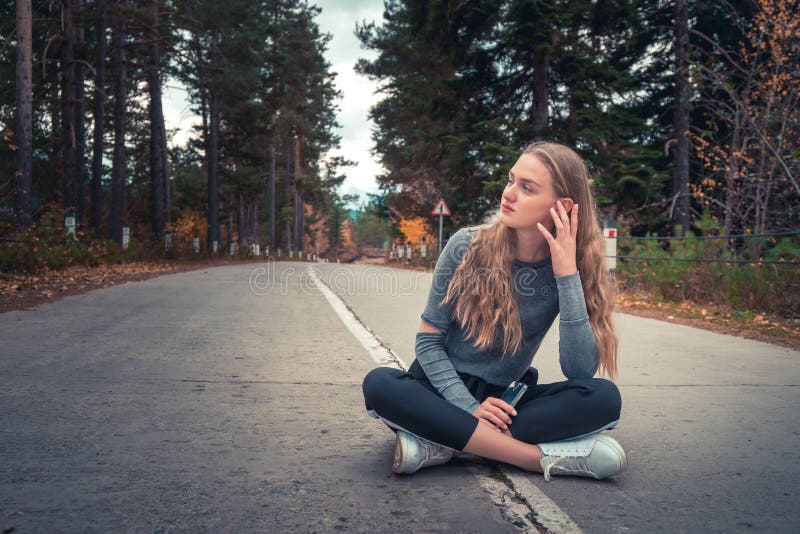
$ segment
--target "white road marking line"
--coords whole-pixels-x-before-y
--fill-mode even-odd
[[[467,467],[491,497],[493,502],[500,507],[502,515],[510,522],[525,532],[536,533],[544,531],[550,533],[574,533],[578,534],[582,532],[578,525],[531,481],[528,474],[516,474],[507,469],[500,468],[502,481],[492,475],[491,468],[484,464],[466,462]],[[346,305],[319,277],[316,270],[308,267],[309,277],[326,298],[347,328],[364,347],[375,362],[382,366],[392,367],[405,371],[408,367],[405,362],[384,345],[376,335],[366,327]]]
[[[308,268],[309,277],[315,285],[323,294],[346,327],[367,351],[374,361],[381,366],[392,367],[405,371],[408,365],[379,340],[375,334],[368,329],[337,295],[332,292],[329,288],[319,277],[316,271],[312,268]]]
[[[534,521],[550,532],[557,533],[582,533],[581,529],[556,503],[540,490],[531,480],[531,475],[522,471],[512,471],[511,469],[501,468],[502,473],[508,477],[516,494],[527,502],[534,514]]]
[[[500,473],[494,473],[489,465],[470,461],[466,466],[478,479],[483,488],[489,493],[494,503],[501,507],[501,512],[504,517],[524,532],[537,533],[559,533],[582,534],[580,527],[530,480],[531,474],[513,474],[508,468],[498,467],[494,468]]]

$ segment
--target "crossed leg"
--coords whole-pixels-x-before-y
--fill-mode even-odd
[[[443,399],[430,385],[396,369],[375,368],[364,379],[363,388],[367,410],[374,413],[394,428],[401,428],[420,437],[456,450],[512,464],[526,470],[540,472],[541,449],[535,444],[584,436],[615,426],[619,419],[621,401],[618,389],[612,382],[601,378],[575,379],[555,383],[531,386],[517,405],[517,415],[510,426],[510,436],[497,431],[493,425],[483,422]]]

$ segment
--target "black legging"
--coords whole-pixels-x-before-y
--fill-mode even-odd
[[[618,388],[613,382],[600,378],[574,379],[548,384],[537,385],[538,372],[532,367],[522,379],[529,387],[515,407],[518,415],[513,417],[509,430],[515,438],[528,443],[535,444],[573,438],[616,426],[620,416],[621,398]],[[362,386],[367,410],[374,412],[392,426],[402,428],[420,437],[456,450],[463,450],[478,424],[478,419],[444,399],[429,382],[420,365],[415,361],[407,372],[385,367],[375,368],[366,375]],[[470,393],[480,402],[490,396],[499,397],[506,387],[489,384],[475,376],[459,373]]]

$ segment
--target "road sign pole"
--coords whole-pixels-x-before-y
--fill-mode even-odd
[[[441,253],[442,245],[443,223],[443,216],[440,212],[439,217],[439,232],[438,249],[440,255]]]
[[[432,213],[434,215],[439,215],[439,232],[438,249],[440,255],[442,250],[443,232],[443,216],[450,216],[451,214],[443,198],[441,196],[438,202]]]

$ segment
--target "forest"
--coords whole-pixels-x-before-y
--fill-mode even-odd
[[[2,17],[4,42],[0,52],[0,124],[4,140],[0,164],[3,234],[14,237],[33,224],[60,225],[70,215],[84,241],[103,240],[122,245],[124,228],[142,246],[161,243],[169,232],[174,239],[199,237],[209,254],[219,253],[233,239],[301,250],[306,229],[327,210],[344,208],[336,188],[343,182],[342,159],[324,157],[338,142],[333,75],[324,55],[329,36],[321,34],[314,19],[320,8],[302,2],[276,1],[69,1],[4,3]],[[165,128],[163,105],[164,84],[169,81],[186,88],[192,111],[202,120],[183,147],[172,142],[174,134]],[[315,206],[308,221],[303,206]]]
[[[321,8],[302,0],[152,0],[20,1],[0,7],[0,262],[5,270],[40,265],[37,243],[71,216],[79,239],[58,249],[67,262],[121,246],[125,231],[137,247],[163,251],[165,238],[184,251],[197,236],[207,254],[219,254],[233,242],[336,256],[347,239],[379,244],[408,238],[401,229],[421,225],[432,235],[437,224],[429,209],[442,196],[454,214],[446,220],[446,231],[487,220],[496,208],[506,173],[521,149],[533,139],[550,139],[572,145],[589,163],[601,218],[618,224],[623,275],[670,293],[699,267],[687,262],[680,269],[662,261],[674,257],[724,260],[767,269],[769,275],[750,269],[737,284],[790,283],[782,288],[796,293],[800,194],[800,30],[798,0],[461,0],[386,0],[381,21],[353,23],[355,33],[374,59],[360,59],[355,70],[378,83],[381,99],[371,110],[373,151],[385,170],[376,179],[380,190],[352,214],[353,199],[340,192],[350,161],[328,154],[339,145],[334,74],[324,56],[329,38],[313,20]],[[176,144],[164,121],[162,96],[167,82],[185,86],[193,113],[202,119],[185,144]],[[716,279],[733,263],[703,266]],[[696,281],[711,291],[729,291],[722,286]],[[695,243],[698,237],[724,237]],[[686,297],[686,282],[677,294]]]
[[[619,232],[617,278],[624,288],[679,301],[722,302],[737,309],[759,309],[800,315],[800,183],[800,2],[791,0],[557,1],[523,0],[448,2],[400,1],[386,1],[383,22],[357,26],[362,45],[379,53],[377,59],[360,61],[357,70],[379,82],[385,98],[372,109],[373,141],[385,171],[378,179],[388,205],[405,217],[426,217],[437,197],[444,196],[453,214],[452,227],[483,221],[496,209],[507,171],[525,145],[535,139],[552,139],[575,147],[590,166],[601,219],[615,221]]]
[[[366,47],[380,52],[377,60],[360,62],[359,71],[381,82],[386,98],[372,112],[375,145],[387,172],[379,178],[390,202],[421,215],[441,191],[460,221],[475,221],[493,209],[507,168],[524,145],[536,138],[553,139],[574,146],[590,162],[602,216],[619,220],[635,234],[683,235],[705,216],[715,219],[727,233],[764,233],[797,230],[800,189],[798,182],[798,63],[798,2],[787,1],[570,1],[509,0],[457,2],[387,2],[383,24],[359,25],[359,36]]]

